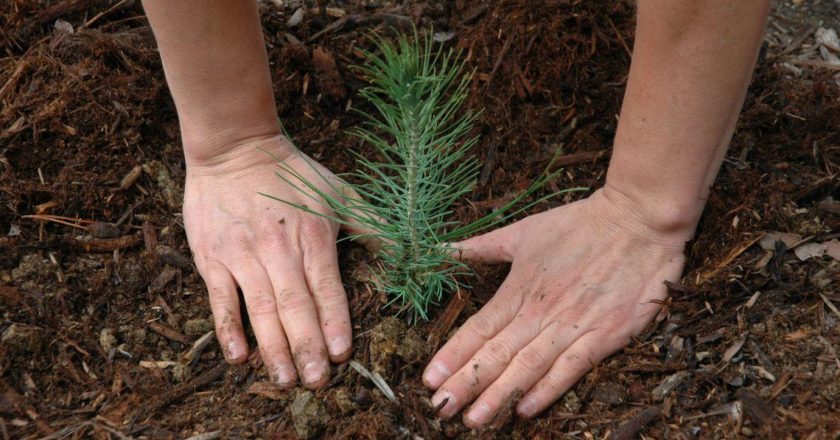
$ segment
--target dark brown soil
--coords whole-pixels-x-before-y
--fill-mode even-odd
[[[471,432],[458,421],[436,420],[419,377],[435,346],[450,333],[445,319],[457,315],[456,326],[488,300],[503,278],[505,268],[480,268],[468,298],[435,308],[430,322],[407,326],[365,280],[370,258],[356,245],[341,245],[341,261],[354,321],[356,362],[382,374],[398,398],[393,402],[347,364],[339,366],[329,387],[314,393],[273,388],[256,358],[244,366],[226,367],[215,339],[190,362],[185,355],[212,323],[203,283],[192,267],[178,207],[184,172],[174,108],[167,91],[151,33],[138,2],[13,0],[0,5],[0,291],[0,437],[5,438],[121,437],[179,438],[208,433],[204,438],[314,436],[360,438],[422,437],[605,438],[636,438],[641,431],[648,438],[839,438],[840,427],[840,263],[827,255],[803,261],[783,246],[764,251],[758,239],[771,230],[794,233],[815,244],[838,238],[840,223],[840,94],[831,68],[791,63],[796,57],[813,55],[815,27],[839,27],[837,2],[788,2],[778,5],[738,129],[695,240],[688,246],[689,262],[683,281],[674,286],[663,315],[632,345],[604,362],[535,422],[508,415],[495,421],[493,431]],[[359,121],[346,106],[363,84],[352,70],[368,32],[411,24],[455,33],[447,43],[462,48],[475,75],[469,106],[484,110],[477,127],[483,139],[474,151],[484,162],[479,188],[457,213],[463,219],[479,216],[529,184],[560,147],[568,170],[552,186],[601,186],[632,49],[633,7],[625,2],[482,1],[474,0],[410,2],[405,6],[349,0],[311,9],[292,29],[285,24],[299,5],[260,3],[281,119],[299,147],[339,173],[351,170],[351,149],[364,149],[343,132]],[[23,217],[37,213],[117,224],[80,228]]]

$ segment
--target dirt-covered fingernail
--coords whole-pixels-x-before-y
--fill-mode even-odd
[[[476,427],[481,426],[485,424],[490,421],[492,413],[488,404],[482,402],[472,406],[466,416],[467,420],[467,424]]]
[[[344,336],[339,336],[331,339],[328,343],[328,349],[331,356],[336,357],[341,356],[345,354],[349,351],[351,346],[350,342],[348,338]]]
[[[317,383],[322,379],[325,372],[323,365],[320,362],[314,361],[305,365],[302,372],[303,380],[305,384],[309,385]]]
[[[289,365],[281,365],[274,370],[273,378],[274,382],[280,385],[285,387],[294,385],[297,379],[295,369]]]
[[[429,365],[424,373],[423,378],[424,381],[427,386],[435,389],[442,385],[445,380],[448,379],[451,373],[445,365],[439,362],[434,362]]]
[[[441,417],[448,418],[455,414],[456,401],[453,395],[447,391],[437,391],[431,399],[431,403]]]
[[[224,352],[225,357],[228,362],[233,363],[237,363],[242,361],[246,358],[247,354],[243,346],[235,341],[231,341],[226,344]]]

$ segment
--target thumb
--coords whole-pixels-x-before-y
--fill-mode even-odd
[[[469,261],[491,263],[511,262],[515,252],[516,244],[520,236],[519,231],[521,222],[516,222],[507,226],[455,243],[451,245],[455,252],[458,259],[464,261]]]

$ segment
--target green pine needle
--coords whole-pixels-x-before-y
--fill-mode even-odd
[[[469,274],[471,269],[454,257],[450,243],[506,221],[536,204],[559,194],[551,194],[516,208],[524,200],[560,172],[545,173],[525,191],[494,212],[470,224],[460,225],[453,218],[453,204],[474,189],[481,164],[467,152],[479,139],[468,136],[477,113],[461,110],[472,74],[463,74],[463,62],[453,50],[433,49],[433,40],[427,36],[421,39],[415,31],[413,40],[403,34],[395,44],[374,36],[376,52],[364,52],[367,65],[357,67],[370,83],[360,94],[376,109],[376,114],[363,114],[367,122],[361,127],[351,130],[352,134],[375,148],[382,158],[380,163],[357,154],[358,170],[351,174],[359,199],[331,195],[345,193],[319,174],[330,190],[323,190],[280,160],[278,177],[315,201],[331,208],[335,215],[324,215],[299,204],[267,196],[302,210],[371,232],[348,238],[373,237],[381,243],[378,256],[381,263],[375,282],[401,309],[410,309],[416,317],[427,319],[428,307],[459,287],[459,276]],[[575,188],[560,193],[583,189]]]

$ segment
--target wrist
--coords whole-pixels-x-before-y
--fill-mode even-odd
[[[617,211],[622,212],[624,217],[621,221],[637,223],[643,230],[679,243],[683,243],[693,238],[696,228],[705,205],[705,200],[686,198],[682,199],[660,194],[652,190],[640,190],[631,186],[612,182],[608,179],[604,187],[601,191],[603,199]]]
[[[268,133],[243,136],[233,136],[223,140],[223,138],[189,143],[184,142],[184,153],[188,172],[206,174],[222,174],[247,170],[257,166],[275,163],[286,159],[296,151],[294,144],[284,135],[278,132],[266,132]]]

